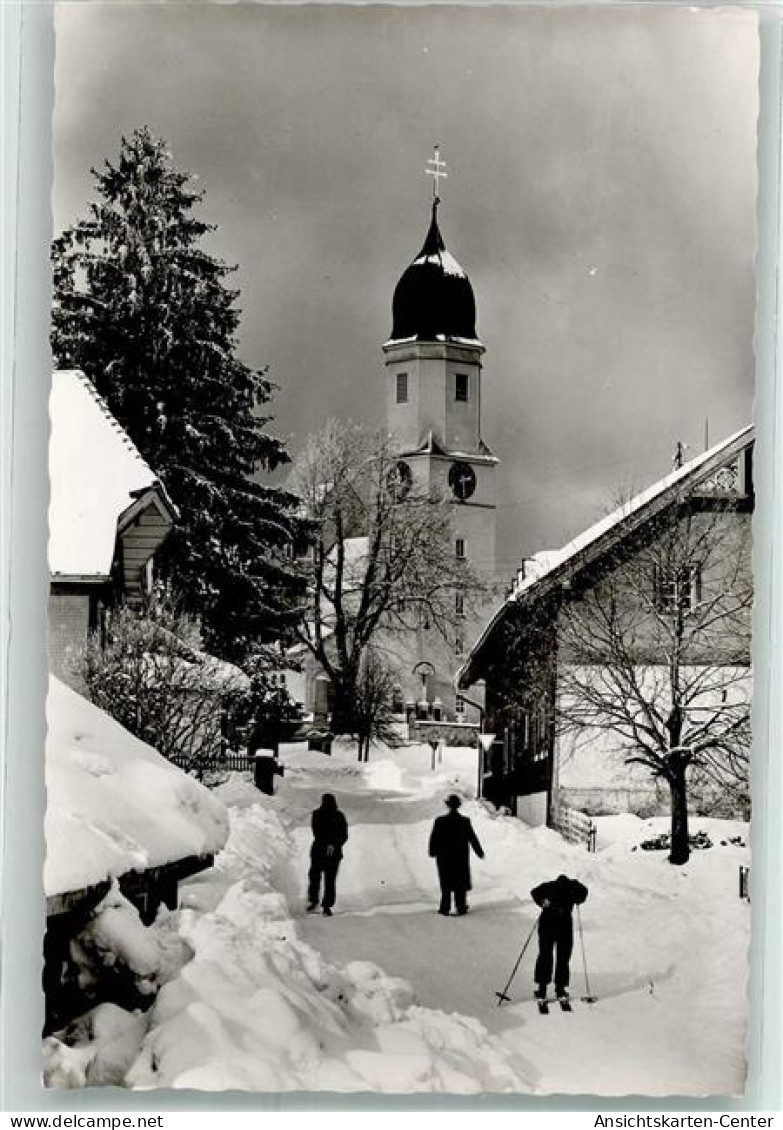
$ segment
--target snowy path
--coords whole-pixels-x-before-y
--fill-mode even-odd
[[[438,887],[434,864],[426,855],[431,820],[443,811],[444,781],[423,795],[420,788],[390,790],[373,784],[373,774],[341,777],[328,765],[322,775],[311,770],[287,782],[284,803],[305,818],[293,830],[296,849],[289,905],[302,908],[310,838],[307,818],[325,790],[334,792],[350,823],[350,838],[338,878],[338,900],[333,919],[300,913],[297,933],[334,964],[365,959],[410,982],[422,1006],[473,1017],[536,1065],[542,1090],[567,1092],[702,1093],[739,1089],[743,1073],[739,1051],[744,984],[735,985],[737,970],[716,952],[703,902],[681,899],[677,885],[687,876],[639,854],[633,860],[641,873],[637,881],[625,864],[619,868],[559,841],[555,851],[529,853],[518,863],[518,881],[508,851],[509,822],[489,820],[483,810],[467,806],[488,854],[486,862],[472,859],[474,889],[467,918],[437,915]],[[585,916],[592,980],[602,999],[594,1007],[576,1000],[571,1016],[555,1009],[542,1019],[531,1000],[535,937],[511,989],[512,1003],[498,1008],[495,991],[502,988],[535,919],[536,909],[526,894],[533,882],[575,867],[594,891]],[[746,935],[743,929],[722,942],[726,954],[743,962]],[[576,999],[585,989],[578,941],[572,958],[572,991]],[[660,890],[649,889],[644,872],[654,865],[663,872]],[[612,925],[601,922],[607,903],[612,905]],[[648,952],[639,953],[639,939],[649,934]],[[734,900],[726,908],[736,916],[738,908]],[[694,985],[694,957],[700,972]],[[687,984],[690,995],[684,999],[681,984]]]
[[[476,752],[450,749],[434,772],[426,746],[383,752],[361,767],[345,748],[328,757],[298,748],[283,751],[286,774],[275,797],[264,797],[237,774],[215,790],[230,813],[231,836],[212,867],[183,884],[182,908],[155,926],[172,961],[129,1071],[118,1078],[113,1043],[95,1057],[96,1040],[85,1049],[51,1048],[53,1070],[82,1079],[87,1057],[95,1074],[133,1086],[292,1091],[471,1094],[728,1095],[742,1092],[749,907],[737,898],[737,865],[747,862],[747,826],[719,820],[698,822],[715,847],[695,853],[686,868],[672,868],[661,853],[637,849],[663,822],[620,815],[599,822],[598,851],[592,855],[545,828],[532,828],[472,800]],[[538,914],[529,890],[563,871],[587,884],[590,893],[582,914],[595,1006],[579,1001],[585,984],[578,940],[571,966],[574,1012],[540,1016],[532,999],[533,939],[511,990],[512,1002],[498,1007],[495,992],[502,988]],[[444,918],[436,913],[439,894],[435,867],[427,852],[431,823],[449,792],[460,792],[487,856],[474,862],[470,915]],[[338,880],[334,918],[304,912],[312,813],[324,792],[335,793],[351,830]],[[133,1017],[124,1018],[130,1040],[139,1043]]]
[[[478,1017],[484,1024],[499,1020],[494,984],[488,971],[509,970],[534,921],[530,911],[506,891],[491,888],[473,891],[469,916],[444,918],[436,913],[439,893],[434,863],[426,857],[431,821],[443,809],[438,798],[428,803],[427,820],[411,820],[411,806],[418,817],[421,805],[387,799],[383,804],[384,822],[353,823],[350,842],[338,881],[338,905],[331,921],[318,914],[306,915],[299,923],[300,936],[331,960],[344,960],[346,954],[381,965],[389,973],[412,982],[421,1005]],[[306,832],[297,835],[299,869],[306,872],[310,840]],[[346,810],[357,807],[355,794],[341,797],[338,791],[338,799]],[[529,993],[529,985],[521,977],[515,988],[519,994]],[[479,885],[479,864],[472,867]]]

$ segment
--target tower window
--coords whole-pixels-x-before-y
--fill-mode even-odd
[[[396,403],[408,403],[408,374],[403,372],[396,375]]]
[[[469,379],[467,374],[461,373],[455,373],[455,401],[467,402],[469,398]]]
[[[455,593],[455,612],[458,617],[464,617],[465,613],[464,602],[464,595],[461,593]]]
[[[455,544],[455,556],[459,559],[464,559],[466,555],[465,554],[465,538],[457,538]]]

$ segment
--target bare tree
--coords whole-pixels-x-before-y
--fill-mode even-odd
[[[80,670],[92,701],[136,736],[170,760],[199,776],[219,755],[227,719],[234,710],[244,706],[250,682],[239,669],[203,653],[197,646],[198,633],[194,621],[185,615],[168,595],[155,593],[142,608],[121,605],[114,609],[103,636],[94,632],[80,658]]]
[[[363,657],[370,644],[382,652],[383,640],[425,625],[452,640],[460,623],[455,596],[461,594],[460,614],[475,604],[486,590],[483,582],[466,561],[453,555],[451,533],[452,503],[400,477],[397,459],[388,436],[348,423],[330,420],[320,434],[311,437],[295,466],[292,487],[301,499],[313,531],[309,556],[302,566],[308,574],[309,606],[297,635],[325,671],[335,691],[331,728],[337,733],[356,733],[356,706]]]
[[[372,741],[381,741],[391,746],[399,745],[399,737],[395,724],[394,705],[395,691],[400,676],[374,648],[368,648],[364,655],[358,680],[355,707],[355,721],[358,746],[358,760],[368,762]]]
[[[681,864],[688,860],[688,782],[693,773],[710,779],[721,789],[747,794],[750,717],[749,671],[752,589],[749,518],[718,498],[683,494],[641,543],[622,537],[626,524],[621,522],[609,569],[564,594],[559,614],[557,727],[561,733],[576,733],[588,743],[596,731],[615,734],[625,764],[641,766],[668,784],[671,800],[671,863]]]

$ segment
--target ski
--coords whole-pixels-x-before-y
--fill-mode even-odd
[[[538,1006],[539,1012],[543,1015],[548,1015],[549,1011],[549,1005],[557,1003],[563,1012],[571,1013],[573,1011],[570,999],[566,998],[536,998],[536,1002]]]

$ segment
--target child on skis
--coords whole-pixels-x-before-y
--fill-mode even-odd
[[[539,950],[534,972],[535,996],[542,1001],[546,1001],[548,985],[552,978],[554,957],[554,972],[555,992],[558,1000],[568,1001],[569,967],[573,944],[573,928],[572,915],[574,906],[584,903],[588,895],[588,889],[581,883],[562,874],[553,881],[543,883],[531,891],[532,898],[542,909],[538,925]]]

